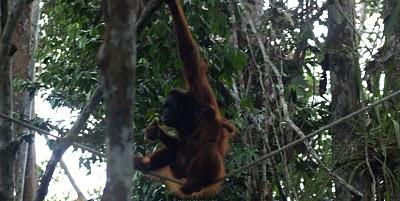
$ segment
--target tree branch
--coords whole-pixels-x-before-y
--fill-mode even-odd
[[[85,201],[87,200],[82,192],[76,183],[73,177],[64,161],[61,158],[60,163],[61,167],[65,172],[65,173],[67,176],[70,182],[77,194],[79,199],[81,200],[85,200]]]
[[[162,4],[164,0],[150,0],[146,5],[144,9],[140,15],[136,23],[136,28],[138,33],[142,31],[146,23],[154,12],[158,9],[158,7]]]
[[[77,194],[79,200],[87,200],[82,192],[76,183],[75,180],[69,170],[67,166],[63,160],[62,158],[60,161],[60,165],[61,167],[64,171],[70,182]],[[49,140],[48,136],[44,136],[47,142]]]

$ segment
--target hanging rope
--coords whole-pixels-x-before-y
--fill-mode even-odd
[[[0,117],[4,119],[9,120],[22,126],[37,132],[42,134],[56,138],[63,138],[55,135],[54,135],[47,131],[20,120],[15,119],[8,116],[4,114],[0,113]],[[96,150],[85,145],[80,144],[75,142],[72,142],[73,145],[77,147],[87,151],[93,153],[97,155],[102,155],[102,153]]]
[[[369,105],[362,108],[339,119],[327,125],[326,125],[311,133],[290,143],[283,146],[282,147],[262,156],[256,160],[245,165],[237,169],[230,172],[224,176],[207,185],[209,186],[234,176],[239,173],[256,165],[281,152],[315,136],[330,128],[339,124],[354,117],[382,103],[395,97],[396,96],[400,95],[400,90],[399,90]],[[0,117],[6,119],[42,134],[48,135],[56,138],[60,138],[52,134],[47,131],[31,125],[22,121],[12,118],[4,114],[0,113]],[[176,179],[160,175],[154,172],[142,171],[144,173],[158,178],[162,180],[167,180],[182,185],[182,182]],[[76,146],[84,150],[86,150],[100,156],[104,157],[104,154],[94,149],[78,143],[72,143]]]
[[[47,131],[37,127],[30,124],[14,118],[8,116],[2,113],[0,113],[0,117],[7,120],[11,121],[22,126],[37,132],[41,134],[53,137],[57,139],[61,138],[63,138],[56,135],[54,135]],[[83,150],[90,152],[101,157],[105,157],[106,156],[102,153],[93,148],[83,145],[79,143],[73,142],[72,144],[77,147],[82,149]],[[162,180],[167,180],[178,184],[182,184],[180,181],[173,178],[171,178],[152,172],[143,171],[143,173],[156,177]]]

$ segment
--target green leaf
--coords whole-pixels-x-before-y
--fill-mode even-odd
[[[382,124],[381,116],[378,108],[376,106],[374,109],[374,112],[379,123],[380,124]]]
[[[50,138],[47,142],[47,144],[52,151],[53,149],[55,144],[55,140],[51,139]]]
[[[396,137],[397,143],[400,149],[400,128],[399,123],[395,120],[392,119],[392,120],[394,127],[394,132]]]
[[[30,144],[31,144],[35,141],[33,140],[34,138],[34,134],[24,133],[21,135],[21,139]]]

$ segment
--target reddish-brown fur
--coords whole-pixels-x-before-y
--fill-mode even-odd
[[[178,0],[165,0],[172,14],[178,43],[178,48],[180,57],[184,66],[184,73],[187,84],[187,90],[183,92],[175,91],[170,93],[178,93],[174,97],[181,100],[178,96],[190,97],[186,99],[195,101],[189,104],[196,108],[192,111],[201,111],[199,116],[198,122],[188,122],[188,124],[195,123],[195,129],[188,132],[179,132],[180,140],[172,139],[157,125],[152,125],[147,128],[146,134],[149,139],[159,139],[166,145],[147,158],[136,157],[134,162],[136,169],[143,170],[157,171],[167,176],[179,179],[184,183],[182,186],[175,183],[166,182],[169,189],[181,196],[207,196],[212,195],[219,191],[222,182],[214,183],[214,182],[225,175],[224,161],[224,157],[228,150],[228,140],[231,135],[237,131],[235,127],[228,120],[221,116],[215,96],[206,76],[207,64],[200,55],[197,45],[193,39],[189,29],[182,9]],[[181,116],[182,122],[188,121]]]

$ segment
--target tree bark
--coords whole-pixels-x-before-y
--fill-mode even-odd
[[[332,98],[333,120],[338,119],[360,108],[360,73],[358,63],[358,55],[356,51],[354,26],[355,8],[355,4],[354,0],[331,0],[328,5],[328,28],[327,49],[330,72],[331,72]],[[362,157],[363,153],[360,148],[361,139],[356,135],[355,131],[357,127],[355,119],[336,126],[331,129],[332,139],[333,157],[336,163],[335,169],[341,169],[336,173],[365,195],[363,199],[351,194],[349,190],[343,185],[337,182],[335,183],[336,191],[336,200],[340,201],[357,200],[369,200],[369,196],[371,181],[366,171],[363,173],[357,172],[353,177],[352,172],[353,168],[349,164],[349,160],[353,160],[358,157]]]
[[[107,166],[107,180],[102,199],[104,201],[126,201],[130,200],[133,170],[133,163],[128,162],[132,160],[133,152],[132,146],[133,132],[133,116],[134,86],[136,63],[136,20],[137,2],[128,0],[111,0],[104,1],[106,29],[104,36],[104,40],[99,52],[98,58],[99,66],[103,76],[105,89],[104,91],[106,110],[106,144]]]
[[[384,58],[389,58],[384,62],[385,72],[386,76],[384,90],[385,95],[392,93],[400,89],[400,19],[400,2],[397,0],[385,0],[383,12],[382,19],[384,19],[385,27],[384,33],[385,39],[385,43],[383,48],[381,48],[384,53],[382,56]],[[393,120],[399,121],[400,117],[399,113],[400,107],[400,98],[398,97],[393,100],[390,115]],[[400,200],[400,193],[398,188],[387,188],[383,190],[386,194],[390,196],[390,200]],[[384,178],[385,179],[381,179],[386,183],[388,181]]]
[[[21,0],[17,1],[0,1],[1,22],[0,27],[1,27],[0,38],[0,113],[1,113],[11,116],[13,111],[13,99],[12,80],[11,59],[16,50],[12,45],[11,41],[14,34],[17,23],[26,4],[26,0]],[[14,164],[16,152],[18,148],[18,144],[15,140],[12,124],[11,122],[0,118],[0,200],[9,201],[14,200],[15,183],[14,182],[15,175]]]
[[[385,53],[393,55],[385,62],[387,78],[385,85],[385,94],[389,94],[398,89],[400,85],[400,78],[399,80],[400,74],[400,19],[399,21],[400,13],[400,5],[399,1],[395,0],[385,0],[384,4],[383,17],[385,24]],[[400,101],[400,98],[395,99]]]
[[[31,143],[28,145],[27,156],[26,168],[25,175],[25,179],[23,197],[23,201],[30,201],[34,199],[36,195],[35,194],[37,190],[38,186],[38,179],[36,169],[36,154],[35,143]],[[35,0],[31,3],[32,5],[32,11],[30,16],[32,20],[31,27],[30,50],[31,54],[31,60],[30,64],[29,69],[32,74],[32,80],[35,76],[35,59],[34,57],[37,46],[38,33],[39,29],[40,8],[40,4],[41,0]],[[33,118],[34,112],[35,107],[31,107],[31,118]],[[34,102],[32,99],[32,103],[34,106]]]
[[[17,24],[12,41],[18,51],[15,54],[11,62],[13,79],[18,79],[28,81],[33,81],[35,73],[34,60],[34,54],[36,46],[36,42],[39,14],[39,0],[35,0],[30,5],[25,7]],[[20,144],[15,164],[16,176],[16,201],[33,200],[37,185],[36,167],[34,143],[29,143],[24,141]],[[29,120],[33,117],[34,113],[33,101],[35,93],[24,90],[24,91],[14,93],[14,112],[18,113],[22,119]],[[15,124],[15,135],[28,134],[34,134],[29,129]]]

